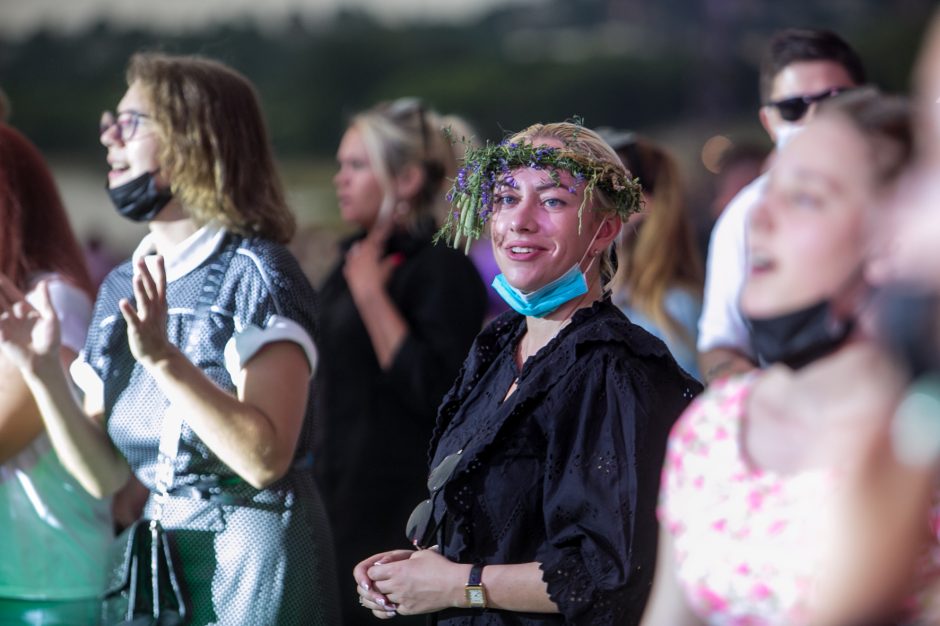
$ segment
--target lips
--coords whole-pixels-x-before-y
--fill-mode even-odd
[[[519,261],[525,261],[530,260],[536,257],[541,253],[545,251],[544,247],[536,245],[530,242],[525,242],[515,241],[503,245],[502,248],[508,258]]]
[[[751,274],[763,274],[775,269],[775,263],[769,255],[759,251],[751,251],[748,255],[748,269]]]

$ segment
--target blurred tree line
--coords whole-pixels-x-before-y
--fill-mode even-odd
[[[222,60],[243,72],[257,85],[262,97],[275,146],[280,156],[332,156],[348,115],[379,100],[409,95],[420,96],[441,112],[462,114],[488,139],[532,123],[581,116],[591,126],[609,125],[647,130],[699,127],[703,134],[738,126],[761,136],[756,120],[758,58],[770,32],[786,26],[831,27],[859,48],[874,81],[889,90],[906,90],[912,63],[933,4],[928,0],[849,0],[772,2],[757,0],[657,0],[550,0],[539,4],[499,8],[473,21],[459,24],[425,22],[389,25],[359,11],[341,11],[328,20],[310,21],[296,15],[275,32],[245,21],[175,35],[119,28],[104,20],[72,35],[42,31],[20,38],[0,40],[0,84],[13,103],[12,121],[49,153],[100,156],[96,129],[101,109],[114,107],[124,90],[124,65],[133,51],[144,50],[202,54]]]

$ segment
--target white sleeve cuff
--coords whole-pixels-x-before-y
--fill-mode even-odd
[[[318,360],[317,350],[311,337],[301,325],[291,319],[275,315],[269,319],[264,329],[254,325],[248,327],[231,338],[227,343],[224,350],[225,366],[233,381],[239,381],[241,377],[241,371],[248,362],[261,348],[270,343],[282,341],[290,341],[295,343],[303,349],[310,366],[310,377],[314,375]]]
[[[95,370],[80,356],[70,363],[69,372],[73,382],[83,393],[85,397],[85,406],[99,407],[104,408],[104,386],[102,381]]]

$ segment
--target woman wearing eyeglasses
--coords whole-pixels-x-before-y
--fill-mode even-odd
[[[15,363],[2,353],[0,363],[0,525],[0,624],[97,624],[99,600],[104,584],[104,557],[112,535],[108,504],[87,494],[67,472],[52,448],[37,406]],[[0,272],[25,295],[27,301],[36,304],[41,289],[48,289],[53,314],[60,320],[62,343],[55,357],[66,366],[81,349],[91,315],[93,289],[83,259],[81,248],[73,233],[53,178],[38,150],[16,130],[0,122],[0,223],[4,224],[0,242]]]
[[[804,131],[783,147],[771,171],[764,197],[751,214],[748,232],[748,274],[740,302],[757,352],[767,365],[766,369],[713,384],[680,419],[670,437],[660,502],[661,539],[655,586],[644,626],[827,624],[828,605],[862,591],[853,603],[864,610],[837,624],[937,623],[935,617],[919,622],[923,609],[933,603],[926,589],[938,573],[936,514],[923,516],[916,542],[922,550],[918,565],[901,577],[914,593],[900,607],[880,604],[902,587],[865,588],[876,577],[858,568],[870,565],[868,548],[845,550],[857,536],[880,531],[870,523],[880,518],[851,500],[860,475],[877,491],[877,481],[894,481],[903,470],[904,457],[881,464],[882,476],[859,468],[888,431],[905,383],[896,363],[872,340],[870,271],[878,259],[873,242],[888,199],[912,152],[910,117],[905,102],[862,89],[826,101]],[[896,533],[892,519],[882,530]],[[899,507],[895,512],[903,519],[910,512]],[[909,486],[922,490],[923,480]]]
[[[314,292],[285,246],[295,224],[285,204],[255,91],[245,78],[221,64],[204,58],[141,54],[131,58],[127,74],[129,87],[114,113],[102,117],[101,142],[108,151],[108,193],[121,216],[148,224],[149,231],[130,261],[116,268],[101,286],[85,348],[70,370],[84,393],[84,407],[75,402],[66,374],[58,361],[60,332],[43,289],[34,308],[9,280],[0,280],[0,348],[20,369],[39,405],[47,431],[63,463],[87,491],[102,498],[118,489],[132,472],[152,492],[143,514],[161,519],[182,568],[181,577],[189,602],[187,624],[337,624],[329,529],[311,473],[310,378],[316,365]],[[105,624],[122,618],[106,614]]]
[[[668,428],[700,386],[677,366],[662,342],[630,323],[605,295],[604,283],[610,276],[609,253],[623,220],[639,207],[639,192],[614,152],[594,132],[573,123],[535,125],[500,144],[469,150],[451,193],[455,209],[443,233],[451,244],[463,247],[488,228],[500,273],[493,285],[514,310],[500,316],[479,335],[457,381],[439,410],[425,498],[407,521],[407,537],[419,550],[394,550],[373,555],[356,566],[354,575],[362,605],[380,617],[431,612],[435,624],[637,624],[649,589],[655,557],[655,505],[658,480]]]
[[[459,252],[431,242],[444,201],[445,185],[455,169],[453,152],[438,115],[415,99],[402,99],[380,104],[353,117],[337,150],[338,171],[333,180],[343,220],[358,231],[342,243],[340,259],[320,289],[321,364],[317,376],[317,425],[322,437],[316,451],[315,470],[333,525],[346,626],[375,621],[357,606],[357,596],[346,583],[352,569],[364,556],[403,541],[399,530],[376,520],[404,518],[421,494],[421,482],[426,473],[426,455],[437,407],[482,325],[487,295],[472,262]]]

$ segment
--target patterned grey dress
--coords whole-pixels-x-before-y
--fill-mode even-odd
[[[296,450],[294,466],[286,476],[264,490],[253,489],[227,466],[184,424],[175,466],[176,484],[161,517],[180,556],[193,614],[192,624],[256,625],[329,625],[338,623],[331,536],[310,468],[312,425],[308,410]],[[229,235],[230,245],[238,245],[201,332],[194,358],[199,368],[221,387],[234,393],[233,375],[262,346],[273,341],[296,341],[315,365],[314,331],[315,294],[292,255],[283,246],[259,239],[243,239]],[[102,393],[108,433],[142,483],[153,491],[161,424],[169,403],[155,382],[135,360],[128,347],[125,323],[117,307],[120,298],[131,298],[132,263],[115,268],[101,287],[85,349],[76,380],[87,392]],[[224,246],[225,232],[212,224],[200,230],[167,256],[168,337],[179,347],[187,342],[197,298],[210,264]],[[89,365],[100,382],[87,385]],[[153,515],[153,498],[148,503],[144,515]],[[135,255],[146,252],[147,238]]]

